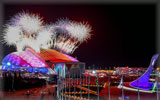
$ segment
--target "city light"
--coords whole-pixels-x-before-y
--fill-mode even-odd
[[[94,69],[92,73],[95,74],[96,72]]]

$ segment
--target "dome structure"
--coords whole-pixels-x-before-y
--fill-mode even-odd
[[[10,54],[9,54],[4,58],[2,62],[2,66],[1,70],[6,71],[17,71],[32,72],[36,72],[47,73],[48,71],[48,66],[43,58],[40,57],[36,52],[31,49],[27,49],[24,51],[18,52],[14,52]]]
[[[2,67],[0,69],[4,71],[13,71],[30,72],[34,72],[47,73],[51,68],[51,66],[47,66],[49,65],[45,62],[49,60],[50,62],[55,63],[60,63],[75,62],[79,62],[78,60],[66,54],[64,54],[52,49],[41,49],[40,53],[35,52],[33,49],[29,48],[28,48],[24,51],[18,52],[14,52],[10,54],[9,54],[5,57],[4,58],[2,62]]]

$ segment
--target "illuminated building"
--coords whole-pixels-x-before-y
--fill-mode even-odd
[[[134,81],[130,83],[130,86],[137,88],[142,89],[148,90],[153,88],[154,83],[150,83],[149,81],[150,75],[154,66],[159,55],[157,54],[153,56],[151,60],[150,64],[147,70],[141,77]]]
[[[33,50],[28,48],[24,51],[18,52],[14,52],[8,55],[3,59],[2,64],[1,70],[4,71],[12,71],[29,72],[37,72],[47,74],[56,74],[53,72],[56,72],[62,76],[65,76],[65,72],[70,70],[71,68],[75,68],[81,66],[82,66],[83,69],[85,69],[84,67],[84,63],[79,62],[78,60],[66,54],[61,53],[55,50],[49,49],[42,49],[40,53],[38,53]],[[49,61],[49,65],[48,63]],[[59,73],[58,71],[59,69]]]

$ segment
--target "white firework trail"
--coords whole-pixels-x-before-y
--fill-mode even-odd
[[[49,28],[47,28],[49,29],[45,28],[43,30],[39,32],[37,37],[36,41],[38,41],[40,47],[45,49],[50,48],[53,44],[55,37],[54,31],[53,33]]]
[[[41,48],[46,49],[51,48],[53,45],[54,49],[57,49],[62,52],[69,54],[73,53],[78,47],[79,45],[85,41],[87,41],[91,36],[90,31],[91,33],[91,27],[87,24],[82,23],[80,22],[76,22],[68,20],[60,20],[55,24],[48,26],[50,25],[44,25],[41,17],[35,14],[28,13],[24,13],[24,12],[18,14],[12,18],[10,23],[6,27],[4,31],[3,37],[6,44],[16,46],[18,51],[22,51],[26,49],[27,48],[31,48],[35,50],[36,52],[40,52],[40,50]]]
[[[36,40],[32,39],[32,40],[27,38],[25,39],[24,39],[22,43],[25,43],[23,44],[25,48],[25,49],[30,48],[34,49],[36,52],[40,52],[40,49],[38,44]]]
[[[4,28],[6,29],[3,31],[3,41],[8,45],[16,45],[20,40],[22,36],[22,29],[21,31],[20,27],[16,26],[12,26],[8,25]]]
[[[39,41],[36,40],[38,35],[40,31],[45,30],[43,23],[42,18],[35,14],[27,13],[26,13],[22,12],[24,13],[19,13],[11,19],[9,24],[7,25],[6,25],[3,36],[5,42],[9,45],[13,45],[17,47],[17,51],[21,51],[25,50],[25,48],[29,47],[34,49],[35,51],[39,52],[40,50],[40,42],[45,39],[42,39],[41,41],[37,40]],[[42,37],[46,37],[48,34],[46,34],[46,36],[41,34],[40,32],[40,36],[39,35],[38,40],[41,35]],[[41,45],[43,45],[42,43]]]
[[[16,48],[17,46],[17,51],[23,51],[27,49],[27,48],[31,48],[35,50],[36,52],[40,52],[39,44],[38,44],[36,40],[33,39],[33,40],[27,38],[23,38],[21,42],[17,43]]]
[[[29,39],[25,38],[24,38],[19,42],[17,43],[16,48],[17,46],[17,51],[22,51],[27,47],[28,47],[30,43]]]
[[[20,42],[16,44],[16,48],[18,52],[20,52],[24,50],[24,46],[23,43]]]
[[[35,50],[36,52],[40,52],[40,48],[46,49],[50,48],[53,44],[52,36],[53,36],[52,32],[46,29],[44,29],[39,32],[37,37],[35,38],[37,39],[24,37],[20,43],[19,47],[20,45],[23,46],[19,48],[22,48],[24,50],[26,48],[31,48]]]
[[[70,24],[66,26],[66,28],[68,31],[70,36],[76,39],[80,42],[83,43],[81,42],[87,41],[87,38],[88,40],[91,36],[90,31],[91,33],[91,28],[87,23],[83,23],[79,22],[81,23],[76,22],[72,22],[74,21],[70,22]]]
[[[57,24],[52,25],[53,30],[56,34],[56,40],[54,44],[54,47],[58,49],[64,53],[70,53],[70,54],[74,52],[76,48],[78,48],[79,45],[85,41],[87,41],[91,36],[91,27],[86,23],[77,22],[68,20],[57,20],[59,21],[55,23]]]
[[[42,27],[43,29],[43,22],[41,17],[35,14],[29,13],[28,13],[22,12],[24,13],[19,13],[14,17],[12,18],[11,23],[12,24],[18,26],[20,26],[24,32],[26,34],[30,34],[28,35],[35,34],[40,31]]]

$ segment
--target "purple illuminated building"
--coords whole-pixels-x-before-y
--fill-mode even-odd
[[[152,72],[152,70],[154,66],[159,55],[157,54],[155,54],[152,58],[149,66],[147,70],[141,77],[134,81],[130,83],[130,86],[137,88],[139,87],[139,89],[142,89],[147,90],[152,89],[154,83],[150,83],[149,81],[150,75]],[[159,84],[158,86],[160,86]]]

